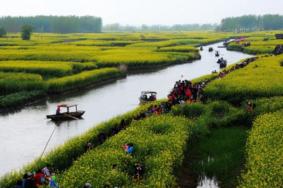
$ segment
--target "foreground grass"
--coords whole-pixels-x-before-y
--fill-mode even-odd
[[[127,127],[131,122],[131,121],[141,113],[147,111],[147,110],[151,104],[145,105],[138,108],[125,114],[118,116],[100,124],[92,128],[83,134],[75,137],[69,140],[62,145],[56,148],[44,156],[43,158],[35,160],[18,171],[12,172],[0,178],[0,188],[10,188],[14,186],[18,180],[22,178],[23,174],[27,172],[31,172],[35,170],[41,169],[48,164],[52,166],[55,170],[60,171],[64,170],[68,168],[72,165],[73,161],[75,160],[85,153],[85,147],[87,143],[92,142],[96,146],[101,144],[99,140],[99,135],[102,133],[106,134],[108,137],[112,136],[113,129],[117,128],[122,120],[124,120]]]
[[[283,184],[283,172],[282,168],[283,164],[283,144],[282,140],[283,130],[283,110],[277,112],[263,115],[257,118],[254,123],[252,129],[248,138],[246,149],[247,154],[247,158],[246,171],[243,173],[240,187],[246,188],[247,187],[260,187],[264,188],[271,187],[281,187]]]
[[[129,128],[108,140],[102,145],[84,155],[73,164],[71,168],[64,172],[59,184],[63,187],[82,187],[85,182],[89,182],[97,187],[102,187],[106,186],[115,187],[167,187],[165,186],[172,187],[176,186],[176,181],[173,173],[175,168],[180,167],[183,157],[183,153],[185,145],[190,133],[189,121],[183,118],[168,116],[155,116],[142,121],[134,122]],[[137,182],[133,179],[134,171],[134,165],[137,161],[144,165],[145,173],[141,182]],[[134,154],[132,155],[126,154],[121,147],[126,143],[133,143],[135,148]],[[114,164],[118,165],[116,169],[111,168]]]

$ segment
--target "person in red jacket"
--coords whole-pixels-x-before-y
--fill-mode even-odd
[[[45,176],[42,172],[41,170],[38,170],[34,176],[34,180],[35,180],[36,187],[39,187],[45,183]]]
[[[188,88],[186,88],[185,93],[187,101],[187,102],[191,103],[192,101],[192,93],[190,89]]]

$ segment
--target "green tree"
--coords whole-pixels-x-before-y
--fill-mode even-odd
[[[15,17],[8,16],[4,17],[0,17],[0,26],[4,27],[9,32],[21,32],[21,26],[27,24],[31,25],[33,29],[33,32],[64,33],[86,33],[101,32],[102,28],[102,19],[98,17],[90,16],[80,16],[82,17],[74,16],[41,16],[19,17]]]
[[[23,25],[21,31],[21,36],[23,40],[30,40],[32,31],[32,26],[28,25]]]
[[[7,33],[4,27],[0,27],[0,37],[4,37]]]

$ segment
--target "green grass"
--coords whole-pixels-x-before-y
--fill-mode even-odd
[[[255,107],[254,111],[256,115],[260,115],[264,113],[268,113],[277,111],[283,109],[283,96],[277,96],[279,97],[263,98],[257,99],[253,101],[255,105]]]
[[[0,72],[0,96],[3,95],[11,94],[12,93],[24,91],[41,90],[46,90],[46,86],[41,75],[36,74],[20,73],[10,73]],[[0,100],[1,102],[1,98]]]
[[[45,91],[39,90],[33,90],[31,91],[22,91],[8,95],[0,96],[0,108],[2,109],[6,109],[16,107],[20,107],[20,106],[32,101],[34,101],[38,98],[39,99],[45,96]]]
[[[281,56],[261,58],[250,64],[246,67],[242,69],[237,70],[229,74],[222,79],[218,79],[210,83],[205,89],[205,93],[209,98],[216,99],[222,99],[230,101],[236,101],[240,102],[246,99],[250,99],[260,97],[267,97],[278,96],[283,95],[283,80],[282,73],[283,75],[283,70],[280,64],[283,58],[282,54]]]
[[[163,52],[198,52],[198,49],[192,46],[184,45],[180,45],[182,46],[167,47],[163,47],[159,49],[158,50],[158,51]]]
[[[255,121],[252,129],[248,138],[246,149],[247,154],[247,158],[246,169],[242,176],[242,180],[240,186],[244,188],[260,187],[264,188],[271,187],[281,187],[283,184],[283,172],[282,168],[283,162],[283,144],[282,140],[283,130],[283,110],[277,112],[263,115],[258,117]]]
[[[69,76],[67,76],[60,78],[56,78],[48,80],[47,85],[48,83],[48,92],[51,93],[58,93],[79,88],[82,88],[87,86],[91,84],[91,85],[101,83],[102,81],[106,81],[110,79],[116,79],[124,76],[126,75],[116,68],[103,68],[105,69],[100,69],[88,71],[85,71],[81,73]]]
[[[182,115],[190,119],[194,120],[192,131],[192,135],[186,151],[186,156],[181,169],[178,174],[180,187],[195,187],[202,181],[199,181],[205,177],[211,179],[216,178],[217,183],[222,187],[235,187],[237,183],[237,180],[243,167],[244,157],[244,149],[248,127],[246,122],[250,118],[243,108],[236,108],[224,101],[213,101],[206,104],[199,103],[182,105],[174,107],[172,113],[176,115]]]
[[[104,144],[93,150],[87,153],[80,158],[64,173],[59,181],[62,187],[82,187],[86,181],[97,187],[101,187],[108,185],[111,187],[164,187],[166,186],[171,187],[176,186],[176,181],[173,172],[175,168],[180,166],[183,158],[183,151],[190,132],[189,121],[183,118],[168,116],[161,116],[157,117],[152,117],[141,121],[135,122],[128,128],[124,131],[106,141]],[[142,180],[138,182],[133,179],[133,170],[135,162],[139,162],[143,163],[145,169],[145,173]],[[121,147],[126,143],[133,143],[135,148],[134,154],[132,156],[125,153]],[[113,164],[118,165],[115,170],[111,169]]]
[[[247,115],[244,109],[239,109],[234,107],[230,104],[225,101],[212,101],[206,104],[197,103],[193,104],[188,104],[176,106],[173,107],[172,112],[175,115],[182,115],[190,119],[194,119],[197,120],[197,126],[194,127],[196,132],[193,136],[197,136],[199,130],[201,134],[202,128],[206,128],[206,129],[210,128],[229,127],[230,127],[236,124],[241,124],[245,122],[249,117],[249,113]]]
[[[230,50],[241,51],[245,53],[254,54],[263,54],[272,53],[276,46],[277,45],[281,45],[283,44],[283,40],[279,40],[275,38],[275,34],[278,33],[282,32],[280,31],[275,31],[269,32],[263,31],[265,32],[255,32],[244,34],[246,37],[244,41],[237,43],[238,42],[233,42],[229,43],[228,48]],[[250,44],[250,46],[244,46],[244,43],[246,43],[249,42]]]
[[[202,178],[205,176],[211,179],[216,177],[218,185],[221,187],[236,187],[238,177],[243,166],[244,160],[244,148],[247,136],[247,129],[242,127],[232,127],[228,128],[212,129],[210,134],[189,146],[188,155],[192,155],[187,159],[191,160],[189,166],[193,173]]]

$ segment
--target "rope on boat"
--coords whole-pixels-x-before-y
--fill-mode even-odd
[[[51,139],[56,129],[56,126],[54,126],[54,128],[46,144],[45,145],[43,152],[41,153],[40,158],[41,159],[44,154]]]

